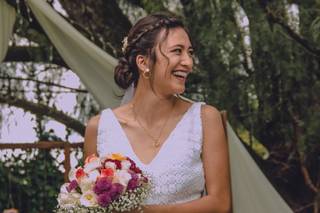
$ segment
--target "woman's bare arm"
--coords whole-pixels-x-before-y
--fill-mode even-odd
[[[92,154],[96,154],[97,156],[97,145],[96,147],[97,141],[97,137],[98,125],[100,117],[99,115],[93,117],[88,121],[85,132],[84,145],[84,159],[88,156]]]

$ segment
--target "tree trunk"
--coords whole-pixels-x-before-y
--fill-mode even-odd
[[[0,103],[7,104],[11,106],[13,106],[24,109],[24,110],[40,116],[48,116],[72,129],[81,135],[84,136],[85,130],[85,125],[80,122],[77,120],[67,115],[61,111],[43,104],[37,104],[24,99],[21,99],[10,96],[6,96],[0,95]]]

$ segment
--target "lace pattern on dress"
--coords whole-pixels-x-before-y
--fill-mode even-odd
[[[112,152],[119,152],[135,160],[138,166],[150,176],[153,186],[151,190],[150,195],[145,202],[145,204],[169,204],[185,202],[200,198],[205,185],[203,166],[201,158],[203,136],[202,135],[201,108],[202,102],[195,102],[178,123],[176,127],[162,146],[159,152],[153,161],[148,165],[141,163],[129,145],[127,138],[123,137],[123,131],[120,127],[110,109],[103,110],[100,118],[98,130],[97,149],[99,156],[104,156]]]

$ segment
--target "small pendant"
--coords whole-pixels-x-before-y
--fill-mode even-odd
[[[157,148],[161,145],[160,144],[159,140],[156,140],[154,143],[154,147]]]

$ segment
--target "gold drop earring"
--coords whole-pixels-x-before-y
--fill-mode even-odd
[[[149,79],[151,75],[150,69],[148,68],[145,69],[147,70],[144,70],[142,74],[145,79]]]

